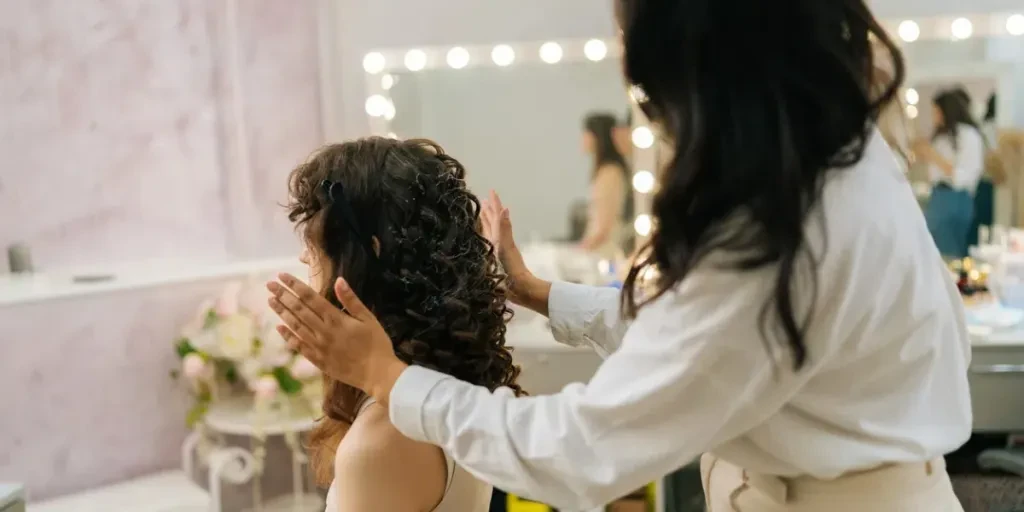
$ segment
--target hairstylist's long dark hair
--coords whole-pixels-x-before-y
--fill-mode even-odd
[[[971,97],[961,86],[952,89],[940,92],[933,99],[934,105],[942,112],[943,122],[936,126],[932,138],[933,140],[941,136],[947,136],[954,150],[958,149],[958,141],[959,125],[968,125],[981,133],[979,125],[970,112]]]
[[[821,192],[827,173],[854,165],[862,158],[881,107],[894,97],[905,76],[901,53],[862,0],[795,0],[781,3],[758,0],[618,0],[618,15],[623,28],[626,79],[642,88],[648,99],[643,109],[673,144],[673,158],[661,172],[661,186],[653,201],[654,232],[631,269],[624,287],[623,310],[627,315],[676,286],[712,252],[725,252],[738,272],[777,264],[774,293],[764,306],[760,320],[763,340],[769,350],[770,331],[779,326],[797,371],[807,362],[806,316],[796,310],[793,284],[798,260],[807,259],[815,269],[820,259],[805,247],[805,222],[821,198]],[[872,37],[892,61],[892,78],[883,88],[872,87],[875,66]],[[638,280],[650,266],[657,270],[656,290],[638,302]],[[772,312],[778,323],[766,325]]]
[[[506,303],[505,283],[492,246],[480,233],[480,202],[466,187],[464,167],[435,143],[425,140],[402,141],[376,137],[324,147],[290,174],[289,218],[297,224],[321,271],[325,272],[323,295],[336,306],[341,307],[331,285],[342,276],[373,312],[393,341],[395,353],[402,361],[435,369],[460,379],[492,390],[505,386],[519,394],[523,392],[516,382],[519,372],[505,343],[506,323],[512,314]],[[335,450],[366,395],[362,391],[325,377],[324,417],[309,437],[317,480],[326,485],[331,479]]]

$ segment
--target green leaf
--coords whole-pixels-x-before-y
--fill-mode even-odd
[[[228,363],[224,371],[224,377],[226,381],[230,384],[234,384],[238,382],[239,378],[238,372],[236,367],[234,364]]]
[[[300,393],[303,386],[302,382],[294,378],[286,368],[282,367],[276,367],[272,373],[277,381],[280,388],[286,395],[294,395]]]
[[[209,405],[207,401],[200,400],[192,406],[186,416],[186,425],[190,428],[194,428],[204,418],[208,411]]]
[[[204,320],[204,324],[203,328],[207,329],[211,328],[215,326],[219,320],[219,318],[215,310],[211,309],[207,311],[206,316]]]
[[[197,351],[194,346],[193,347],[188,339],[183,337],[178,340],[175,345],[175,350],[178,356],[182,359],[186,356]]]

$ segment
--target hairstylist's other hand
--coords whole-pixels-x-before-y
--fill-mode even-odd
[[[546,315],[550,283],[538,279],[528,269],[521,253],[514,240],[509,211],[502,203],[498,194],[491,190],[488,200],[482,203],[481,216],[484,236],[494,245],[498,257],[508,278],[509,300],[515,303]]]
[[[346,311],[340,310],[300,280],[289,274],[279,274],[280,282],[272,281],[266,285],[272,296],[268,303],[285,324],[277,328],[291,348],[298,351],[328,376],[362,390],[383,403],[387,403],[391,389],[398,377],[407,366],[395,356],[391,340],[377,319],[341,278],[335,284],[335,292]]]

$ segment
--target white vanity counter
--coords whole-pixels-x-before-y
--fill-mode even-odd
[[[300,276],[305,275],[305,270],[294,257],[226,262],[212,262],[154,261],[118,265],[104,268],[47,271],[28,274],[10,274],[0,275],[0,307],[98,294],[133,290],[216,279],[244,278],[250,276],[271,274],[282,271],[293,272]]]

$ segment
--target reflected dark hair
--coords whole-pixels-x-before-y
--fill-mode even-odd
[[[933,140],[941,136],[947,136],[954,150],[958,149],[958,140],[959,126],[964,125],[971,126],[980,133],[979,125],[970,112],[971,99],[967,92],[961,87],[939,92],[933,99],[933,103],[942,113],[943,121],[941,125],[937,124],[932,137]]]
[[[777,326],[790,352],[795,371],[803,367],[808,357],[805,335],[808,315],[796,312],[794,284],[798,260],[808,260],[814,270],[819,260],[805,245],[805,223],[820,200],[827,174],[852,166],[862,158],[882,106],[894,98],[905,74],[902,54],[862,0],[801,0],[779,3],[756,0],[620,0],[616,3],[624,40],[624,63],[626,78],[646,93],[645,111],[673,144],[672,158],[661,172],[660,188],[653,200],[654,231],[630,270],[623,291],[623,312],[628,316],[678,285],[711,253],[726,253],[730,268],[745,272],[771,265],[778,267],[772,293],[760,315],[762,340],[768,350]],[[880,56],[891,58],[892,75],[885,84],[875,83],[875,45]],[[639,278],[649,268],[658,271],[654,289],[638,301]],[[777,320],[769,329],[769,316]]]
[[[985,114],[984,115],[983,121],[988,122],[995,121],[997,113],[997,95],[994,93],[989,96],[987,101]]]
[[[598,170],[607,165],[616,165],[624,172],[629,169],[625,158],[615,145],[614,138],[614,131],[620,124],[613,114],[603,113],[589,113],[584,120],[584,129],[593,136],[595,143],[595,155],[592,176],[596,177]]]
[[[377,137],[326,146],[292,172],[289,179],[289,219],[296,223],[315,259],[315,267],[324,274],[322,295],[340,309],[332,284],[341,276],[377,317],[392,340],[396,354],[403,362],[428,367],[491,390],[504,386],[523,394],[516,381],[520,371],[505,344],[506,323],[512,315],[506,304],[505,279],[499,268],[492,244],[480,234],[480,201],[466,188],[464,167],[435,143],[425,140],[402,141]],[[309,437],[318,482],[326,484],[331,481],[335,450],[366,396],[362,391],[325,377],[324,417]]]

